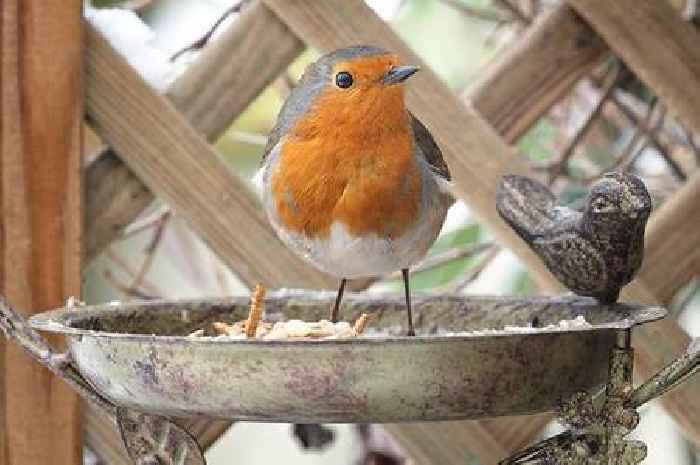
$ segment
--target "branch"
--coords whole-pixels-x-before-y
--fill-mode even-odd
[[[187,52],[199,50],[206,46],[214,33],[227,17],[235,13],[239,13],[244,5],[250,2],[250,0],[239,0],[237,3],[230,7],[219,17],[208,31],[201,37],[189,45],[181,49],[172,55],[169,60],[172,62],[178,59],[179,57]]]
[[[472,7],[457,0],[440,0],[445,4],[467,16],[490,22],[503,23],[507,22],[512,19],[512,14],[508,19],[490,10]]]
[[[519,22],[524,25],[531,25],[532,19],[526,16],[519,8],[514,5],[508,0],[492,0],[494,4],[505,10],[510,13],[511,17]]]
[[[548,172],[550,185],[561,175],[566,171],[566,166],[578,146],[593,126],[598,119],[604,106],[619,83],[622,74],[618,68],[613,73],[613,75],[605,86],[597,103],[593,108],[580,128],[576,133],[569,141],[555,162],[545,168]]]

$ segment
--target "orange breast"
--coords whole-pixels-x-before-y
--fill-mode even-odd
[[[278,168],[272,179],[272,190],[280,219],[288,229],[313,237],[327,237],[334,222],[342,222],[353,235],[375,233],[380,236],[399,236],[419,215],[422,184],[420,171],[413,155],[413,139],[403,101],[403,90],[398,86],[393,88],[364,89],[361,95],[349,95],[336,92],[327,92],[321,96],[307,117],[301,119],[286,138],[282,149]]]

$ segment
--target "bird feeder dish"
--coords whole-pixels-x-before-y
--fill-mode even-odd
[[[247,316],[249,300],[243,297],[214,301],[162,301],[110,304],[56,310],[35,316],[29,321],[35,329],[66,335],[72,361],[83,376],[100,394],[116,405],[152,414],[176,417],[211,417],[237,420],[307,423],[352,423],[453,420],[536,413],[553,410],[576,392],[592,390],[607,383],[609,355],[620,331],[664,317],[666,312],[660,307],[621,304],[601,305],[591,298],[568,296],[525,299],[505,297],[443,296],[415,298],[416,337],[404,337],[404,301],[348,296],[343,305],[344,316],[353,320],[363,312],[373,315],[371,331],[354,339],[293,341],[243,340],[210,337],[188,338],[189,333],[214,321],[239,321]],[[270,294],[265,300],[266,321],[297,319],[314,322],[327,316],[335,294],[286,291]]]

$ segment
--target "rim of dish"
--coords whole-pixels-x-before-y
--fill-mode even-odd
[[[222,337],[193,337],[186,335],[164,335],[112,332],[72,327],[71,322],[78,318],[98,317],[111,312],[130,312],[137,308],[152,307],[167,311],[186,311],[188,307],[207,305],[247,305],[249,298],[244,296],[216,299],[157,300],[145,301],[111,302],[87,306],[64,307],[35,315],[29,319],[30,325],[37,330],[64,334],[68,336],[82,336],[146,342],[209,344],[234,344],[264,346],[294,345],[301,346],[394,343],[422,343],[456,341],[514,336],[528,336],[609,330],[622,330],[661,319],[668,314],[663,307],[622,303],[618,305],[633,313],[629,317],[609,322],[584,326],[531,328],[523,327],[523,330],[486,328],[470,331],[456,331],[451,334],[428,334],[412,336],[396,335],[372,335],[341,339],[303,339],[297,340],[275,339],[237,339]],[[453,300],[477,302],[523,302],[523,298],[511,297],[489,296],[444,295],[424,297],[422,301],[441,300]],[[599,306],[591,299],[577,296],[566,295],[562,296],[528,298],[528,302],[553,303],[561,304],[569,302],[589,308]],[[305,299],[304,303],[324,302],[334,296],[333,292],[315,294],[311,299]],[[271,293],[265,300],[270,301],[295,296],[288,291]],[[349,295],[347,300],[369,303],[377,299]],[[382,302],[401,303],[399,298],[383,298]],[[420,304],[417,299],[413,304]]]

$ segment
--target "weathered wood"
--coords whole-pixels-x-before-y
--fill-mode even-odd
[[[685,21],[668,1],[648,0],[623,0],[612,2],[601,0],[569,0],[569,4],[603,37],[614,52],[619,55],[641,80],[645,82],[664,103],[672,114],[676,116],[696,133],[700,132],[700,50],[697,45],[700,41],[700,31],[693,25]]]
[[[300,40],[263,5],[256,3],[247,8],[231,27],[203,50],[200,56],[172,86],[165,95],[203,135],[207,139],[213,142],[239,114],[243,112],[259,93],[279,75],[304,48]],[[119,157],[111,149],[89,166],[86,175],[88,185],[86,237],[86,260],[91,260],[110,243],[152,202],[154,195]],[[103,461],[112,465],[131,465],[118,433],[111,421],[88,408],[85,413],[85,441]],[[192,423],[190,430],[205,449],[219,437],[229,426],[228,422],[200,420]]]
[[[700,272],[700,196],[700,175],[695,174],[654,214],[647,230],[645,239],[648,245],[645,252],[645,259],[636,282],[650,291],[659,302],[669,303],[681,287]]]
[[[249,105],[303,50],[303,43],[263,5],[256,3],[248,7],[236,22],[203,50],[198,58],[172,86],[165,95],[194,127],[209,141],[214,142],[235,118],[243,112]],[[124,164],[113,150],[109,150],[88,167],[86,175],[87,182],[86,223],[86,262],[90,261],[119,235],[154,199],[153,194],[133,172]],[[87,112],[91,114],[89,102]]]
[[[0,145],[0,289],[10,302],[27,314],[42,311],[61,305],[69,295],[79,296],[81,291],[81,219],[82,29],[81,20],[82,2],[50,0],[43,2],[4,1],[0,3],[0,107],[2,114]],[[14,344],[5,345],[3,337],[1,358],[0,401],[0,464],[71,465],[81,462],[82,456],[78,398],[71,390],[42,367],[30,360],[20,347]]]
[[[87,103],[96,129],[150,189],[169,204],[247,284],[261,282],[270,288],[295,286],[329,288],[335,287],[334,281],[302,262],[279,241],[266,220],[256,197],[209,145],[187,123],[179,112],[164,97],[157,95],[123,59],[119,57],[99,32],[88,26],[87,83]]]
[[[237,115],[241,114],[260,93],[275,79],[279,76],[304,49],[304,44],[267,8],[259,3],[253,3],[231,27],[215,42],[203,50],[199,58],[168,92],[169,98],[195,128],[209,139],[214,139],[223,133]]]
[[[608,55],[608,47],[590,27],[563,2],[551,11],[539,17],[518,42],[495,61],[487,66],[480,79],[469,88],[465,96],[481,114],[502,136],[508,143],[513,143],[528,130],[584,76]]]
[[[623,291],[623,297],[650,303],[657,302],[668,304],[683,285],[700,272],[700,201],[700,175],[696,174],[653,215],[646,234],[645,260],[638,278]],[[635,346],[646,350],[637,350],[639,370],[645,378],[649,376],[683,352],[691,340],[688,335],[672,317],[637,329],[634,333]],[[679,425],[685,436],[696,444],[700,444],[700,413],[698,403],[700,388],[700,380],[696,376],[662,398],[663,404]]]
[[[126,227],[154,200],[154,195],[133,173],[118,157],[112,149],[107,149],[88,165],[85,170],[86,197],[85,259],[88,264],[115,239],[121,235]]]
[[[545,424],[552,419],[548,414],[524,417],[512,417],[507,420],[495,419],[476,421],[399,424],[382,425],[409,454],[414,464],[419,465],[443,464],[494,463],[516,450],[524,447],[540,434]],[[484,458],[493,458],[488,461]]]
[[[105,465],[133,465],[124,446],[117,426],[113,419],[107,416],[98,408],[90,403],[86,403],[84,409],[83,421],[84,437],[86,446],[90,448]]]

